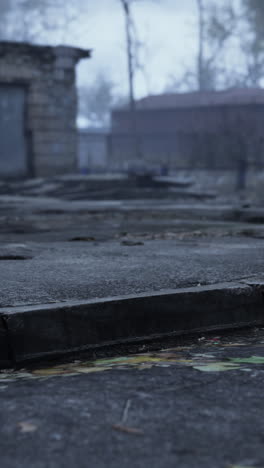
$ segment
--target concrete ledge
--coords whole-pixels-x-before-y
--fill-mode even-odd
[[[6,328],[6,324],[4,320],[0,318],[0,367],[6,367],[10,366],[10,361],[11,363],[13,359],[12,355],[12,351],[10,349],[10,343],[8,337],[8,333]]]
[[[84,302],[70,302],[37,306],[19,307],[1,309],[0,318],[3,322],[0,351],[0,365],[5,366],[7,362],[11,365],[22,363],[31,360],[38,360],[78,352],[105,345],[134,342],[154,338],[204,331],[235,328],[247,326],[262,325],[264,322],[263,281],[249,279],[236,283],[225,283],[217,285],[165,291],[159,293],[143,294],[132,296],[109,298]]]

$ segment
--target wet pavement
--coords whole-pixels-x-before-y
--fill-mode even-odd
[[[50,363],[44,367],[1,372],[0,376],[1,464],[4,468],[23,467],[85,467],[89,466],[162,467],[229,468],[233,467],[260,468],[264,466],[263,436],[264,432],[263,411],[264,331],[255,329],[222,336],[197,336],[186,341],[151,344],[150,348],[132,349],[125,355],[114,353],[108,356],[87,357],[85,362],[79,360],[55,365]]]

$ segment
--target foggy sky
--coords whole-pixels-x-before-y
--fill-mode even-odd
[[[141,96],[145,94],[161,92],[173,76],[177,79],[182,73],[185,66],[191,65],[195,58],[195,51],[197,46],[196,31],[195,0],[147,0],[134,5],[133,10],[140,39],[145,45],[141,55],[141,60],[145,65],[147,80],[141,72],[137,74],[136,86],[137,96]],[[93,49],[93,58],[85,63],[80,64],[78,70],[78,82],[83,85],[92,81],[98,73],[105,73],[115,82],[120,93],[124,94],[127,90],[126,82],[127,74],[125,49],[124,20],[118,0],[98,0],[90,4],[78,27],[74,26],[70,40],[72,44]]]

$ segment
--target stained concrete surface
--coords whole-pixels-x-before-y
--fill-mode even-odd
[[[78,189],[84,199],[80,201],[73,201],[61,198],[24,196],[19,189],[17,195],[7,190],[0,198],[0,256],[1,306],[46,303],[67,300],[82,300],[100,297],[131,294],[230,281],[262,274],[264,255],[264,225],[241,222],[235,216],[228,221],[220,219],[223,207],[215,202],[196,205],[180,204],[167,196],[167,200],[104,200],[105,190],[101,194],[101,200],[90,200],[90,193],[81,188],[79,183]],[[24,181],[21,186],[37,189],[32,181]],[[218,222],[207,214],[218,212]],[[43,185],[49,193],[55,183]],[[203,210],[204,216],[196,217],[197,209]],[[66,183],[64,191],[69,197],[70,189]],[[143,189],[137,188],[138,196],[145,194]],[[231,214],[234,206],[225,207]]]
[[[263,436],[263,364],[245,364],[242,368],[219,372],[203,372],[187,365],[171,365],[167,363],[168,367],[154,366],[142,369],[114,368],[108,371],[40,379],[20,378],[13,380],[12,373],[5,378],[0,378],[0,427],[1,467],[54,468],[67,467],[136,467],[229,468],[233,466],[260,468],[264,466]],[[238,206],[217,201],[187,204],[181,197],[156,199],[150,191],[148,198],[139,191],[137,200],[110,199],[107,191],[97,192],[93,198],[76,196],[52,198],[58,188],[33,181],[23,182],[21,190],[14,186],[13,194],[2,186],[0,201],[0,261],[1,307],[18,304],[47,303],[57,301],[118,295],[234,280],[262,274],[264,254],[264,225],[244,223],[237,214]],[[261,330],[230,337],[231,347],[221,346],[221,340],[209,341],[202,336],[191,344],[191,350],[186,352],[186,359],[198,355],[210,355],[225,363],[231,358],[258,356],[264,357],[263,334]],[[140,430],[138,434],[116,430],[112,425],[121,424],[127,401],[131,402],[125,425]],[[23,192],[26,184],[34,189],[31,194]],[[258,216],[255,221],[262,219],[262,208],[258,208]],[[102,199],[108,195],[107,203]]]
[[[126,295],[144,292],[149,292],[230,281],[262,274],[264,261],[264,240],[218,239],[219,240],[165,241],[145,241],[143,245],[124,245],[118,241],[98,242],[85,242],[47,243],[43,245],[35,243],[27,243],[25,251],[34,258],[27,257],[23,260],[11,260],[7,257],[0,258],[1,306],[46,303],[51,301],[78,300]],[[13,247],[9,245],[6,252],[11,252]],[[14,254],[19,247],[14,245]]]
[[[264,466],[263,435],[264,431],[263,406],[264,336],[262,330],[254,330],[224,337],[198,337],[186,343],[170,343],[169,361],[132,367],[119,363],[103,372],[81,373],[72,376],[68,375],[53,376],[43,373],[42,377],[28,378],[25,369],[13,376],[12,372],[4,378],[0,376],[0,415],[1,467],[53,468],[77,466],[81,468],[92,467],[140,467],[220,468],[241,467],[260,468]],[[220,371],[216,370],[209,372],[196,369],[195,362],[204,361],[216,361],[226,364],[237,358],[246,360],[238,368]],[[169,362],[173,353],[191,362]],[[114,426],[121,424],[121,430]]]

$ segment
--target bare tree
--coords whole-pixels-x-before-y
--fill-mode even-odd
[[[112,107],[120,102],[120,98],[115,91],[115,85],[112,80],[108,79],[105,73],[99,73],[90,86],[81,87],[79,90],[79,116],[87,119],[91,125],[98,127],[108,127],[110,122],[110,111]]]
[[[263,0],[242,0],[242,17],[246,23],[246,27],[247,33],[241,39],[241,46],[245,55],[246,77],[246,84],[249,86],[260,87],[263,81],[264,75],[264,4]]]
[[[220,4],[214,0],[196,0],[198,11],[198,27],[199,45],[197,74],[199,90],[213,89],[218,86],[219,76],[222,76],[225,72],[219,63],[224,52],[228,41],[233,37],[237,29],[237,25],[238,19],[233,4],[233,0],[225,1]]]
[[[136,3],[150,2],[159,4],[160,0],[120,0],[121,5],[123,10],[125,19],[126,41],[126,48],[128,68],[129,88],[129,94],[131,107],[135,107],[135,76],[138,70],[141,72],[146,82],[146,86],[148,87],[148,78],[145,63],[140,59],[141,51],[145,49],[145,45],[142,40],[140,40],[136,25],[132,12],[132,5]]]
[[[224,60],[228,42],[233,38],[237,31],[238,20],[236,12],[233,5],[234,0],[223,0],[220,6],[218,0],[195,0],[197,15],[197,46],[198,52],[193,66],[186,69],[181,77],[176,80],[172,78],[168,86],[168,90],[178,89],[197,90],[202,91],[216,89],[226,84],[231,78],[229,71],[226,67]]]
[[[135,30],[131,9],[131,4],[133,0],[120,0],[123,9],[125,20],[126,42],[127,63],[128,67],[129,100],[130,116],[131,133],[133,141],[133,147],[135,155],[138,160],[141,160],[140,142],[139,140],[137,120],[136,110],[135,91],[135,57],[134,53],[135,35],[134,36]]]
[[[199,62],[208,71],[216,71],[218,76],[222,76],[222,83],[227,86],[235,86],[260,87],[263,82],[264,74],[264,4],[263,0],[241,0],[237,7],[237,3],[233,0],[228,2],[223,2],[220,7],[215,1],[209,11],[205,36],[203,40],[204,44],[210,44],[211,52],[211,56],[207,59]],[[216,63],[218,58],[225,55],[227,43],[230,39],[236,39],[237,44],[236,53],[240,55],[241,59],[241,70],[238,70],[233,67],[221,68]],[[202,10],[201,14],[203,18],[208,6],[205,2],[211,0],[196,0]],[[200,21],[201,25],[200,29],[204,31],[204,23]],[[201,37],[204,34],[200,34],[200,40],[202,41]]]
[[[133,22],[131,13],[131,9],[130,0],[120,0],[122,5],[125,17],[126,39],[127,60],[128,64],[128,73],[129,91],[129,95],[130,109],[133,113],[135,109],[135,99],[134,80],[135,70],[134,66],[133,45]]]
[[[206,89],[205,74],[205,61],[204,57],[205,27],[205,13],[204,0],[196,0],[198,11],[198,27],[199,41],[199,45],[197,67],[197,71],[198,87],[200,91]]]
[[[54,35],[58,41],[58,37],[61,33],[62,41],[66,30],[68,31],[71,24],[78,17],[78,8],[81,4],[79,1],[74,3],[69,0],[45,0],[0,0],[1,12],[2,19],[0,29],[0,34],[3,36],[1,29],[8,31],[8,38],[14,38],[19,41],[34,42],[39,42],[47,39],[47,34]],[[7,21],[3,21],[3,15],[6,20]]]

